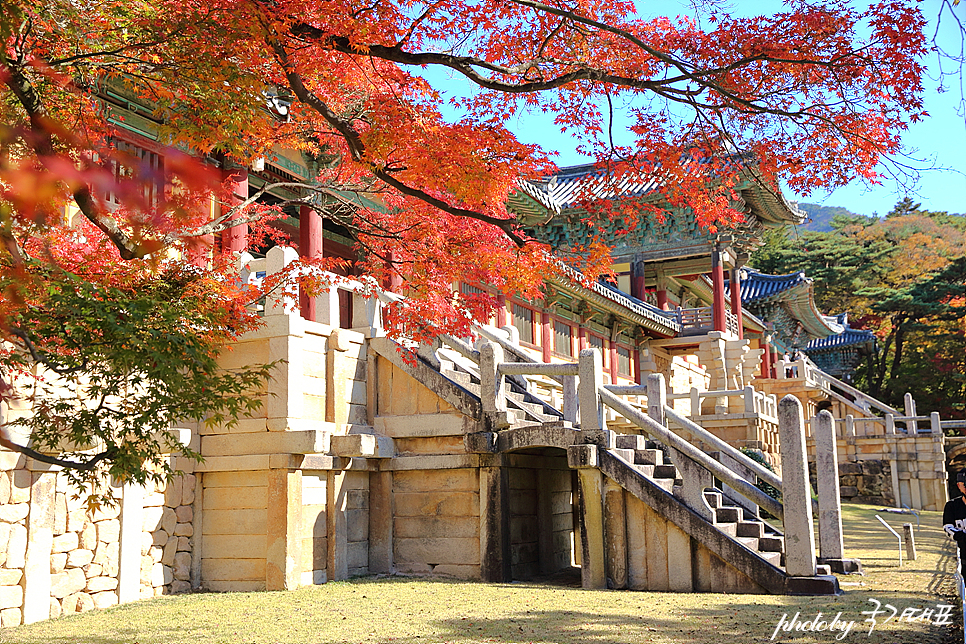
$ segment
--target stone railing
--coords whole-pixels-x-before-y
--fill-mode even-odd
[[[840,401],[857,409],[871,416],[875,415],[872,410],[899,415],[899,411],[883,402],[832,376],[822,370],[807,357],[803,355],[800,359],[793,361],[780,360],[776,363],[777,379],[781,380],[790,379],[803,379],[807,386],[816,387]]]
[[[738,397],[743,400],[743,414],[756,414],[764,420],[778,424],[778,401],[776,396],[760,392],[750,385],[738,390],[710,391],[702,391],[692,387],[689,393],[670,394],[666,397],[670,400],[679,400],[686,399],[690,401],[690,417],[701,416],[702,400],[711,399],[719,400],[723,398]]]

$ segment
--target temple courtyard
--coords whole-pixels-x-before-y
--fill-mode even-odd
[[[941,515],[937,512],[921,512],[915,534],[918,558],[898,566],[899,541],[874,518],[877,513],[901,534],[903,523],[917,524],[915,516],[888,513],[879,506],[844,504],[843,509],[846,555],[862,559],[866,574],[839,577],[844,593],[836,597],[810,597],[581,590],[578,575],[559,574],[545,583],[484,584],[409,577],[361,578],[286,592],[213,593],[167,596],[1,630],[1,642],[31,644],[279,644],[372,643],[424,644],[533,643],[588,644],[595,642],[701,644],[864,642],[896,644],[942,644],[963,640],[962,619],[953,579],[955,556],[953,545],[940,531]]]

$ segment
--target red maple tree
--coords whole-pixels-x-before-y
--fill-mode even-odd
[[[528,239],[523,223],[507,208],[508,194],[554,170],[548,150],[518,142],[506,124],[525,112],[544,111],[614,178],[658,178],[668,207],[690,208],[705,226],[729,226],[742,217],[731,206],[736,177],[750,168],[765,186],[777,186],[779,177],[800,194],[860,179],[875,181],[879,159],[897,153],[906,123],[923,118],[920,57],[927,51],[923,18],[915,1],[881,1],[870,6],[793,0],[777,15],[741,19],[712,9],[701,21],[687,17],[640,19],[625,0],[435,0],[430,3],[280,0],[165,0],[149,3],[14,0],[0,18],[0,124],[0,333],[10,347],[39,349],[41,361],[79,350],[44,325],[43,311],[51,284],[84,283],[134,294],[164,278],[181,285],[178,296],[206,310],[208,327],[228,339],[251,324],[225,259],[187,279],[167,258],[172,248],[195,253],[204,240],[241,222],[258,223],[279,215],[279,207],[230,200],[230,190],[205,169],[204,158],[216,154],[245,164],[280,148],[300,149],[319,161],[319,177],[298,187],[303,201],[321,195],[335,202],[356,191],[382,207],[354,205],[337,214],[361,251],[360,269],[382,281],[391,273],[402,278],[418,312],[443,329],[459,330],[470,316],[483,317],[492,301],[456,299],[450,285],[460,281],[488,283],[508,293],[537,294],[543,276],[556,269],[551,252]],[[163,171],[125,155],[100,96],[108,84],[122,87],[148,109],[167,148]],[[452,101],[464,116],[451,123],[440,112],[445,97],[421,70],[443,68],[475,89]],[[588,212],[648,217],[648,206],[621,204],[619,208],[592,207]],[[631,135],[615,137],[612,124],[617,105],[632,118]],[[0,396],[9,397],[9,388],[12,351],[0,366]],[[191,296],[198,279],[220,294],[207,301]],[[70,229],[64,212],[73,203],[87,225]],[[270,96],[287,105],[285,118],[265,106]],[[590,239],[582,250],[602,258],[606,252]],[[212,199],[226,204],[221,215],[212,217]]]

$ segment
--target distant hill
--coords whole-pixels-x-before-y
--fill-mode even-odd
[[[831,225],[831,221],[835,215],[858,216],[858,213],[855,213],[843,207],[833,206],[824,206],[807,203],[799,203],[798,207],[807,214],[810,221],[808,221],[800,227],[809,231],[821,232],[827,232],[832,230]]]

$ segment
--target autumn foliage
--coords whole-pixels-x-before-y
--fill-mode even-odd
[[[244,304],[252,294],[237,291],[228,275],[230,262],[217,259],[189,280],[177,265],[177,251],[196,252],[239,220],[259,225],[281,214],[279,204],[235,203],[205,159],[231,159],[243,166],[280,148],[301,150],[317,161],[319,176],[296,189],[309,198],[340,204],[339,223],[352,235],[360,255],[359,270],[378,279],[401,278],[415,304],[399,323],[435,322],[438,328],[459,330],[470,316],[485,316],[490,300],[454,300],[450,287],[459,281],[480,282],[533,297],[554,265],[550,250],[534,243],[507,203],[523,181],[537,181],[553,170],[550,150],[519,142],[506,126],[520,115],[545,113],[613,178],[655,177],[669,206],[691,209],[706,226],[729,227],[743,216],[730,206],[739,175],[775,187],[779,176],[801,194],[858,179],[875,181],[879,160],[898,152],[905,124],[923,118],[920,59],[926,50],[922,17],[915,2],[885,1],[866,7],[794,0],[777,15],[740,19],[712,8],[701,18],[638,18],[633,4],[622,0],[441,0],[433,3],[278,0],[165,0],[149,2],[5,2],[0,23],[0,88],[0,274],[3,339],[22,350],[41,323],[46,283],[117,288],[131,296],[179,276],[176,297],[205,309],[208,333],[227,338],[250,323]],[[160,170],[126,156],[101,96],[110,83],[122,87],[149,110],[167,150]],[[653,205],[596,204],[590,193],[584,198],[599,216],[653,216]],[[86,226],[68,242],[66,210],[76,206]],[[69,354],[68,334],[33,338]],[[451,74],[472,89],[453,92],[441,78]],[[207,300],[191,299],[189,293],[203,285],[217,295]],[[615,112],[630,118],[630,132],[616,131]],[[379,208],[345,201],[354,192]],[[584,249],[602,258],[606,251],[589,242]],[[0,367],[4,385],[11,377],[6,361]],[[171,320],[174,334],[191,326]]]

